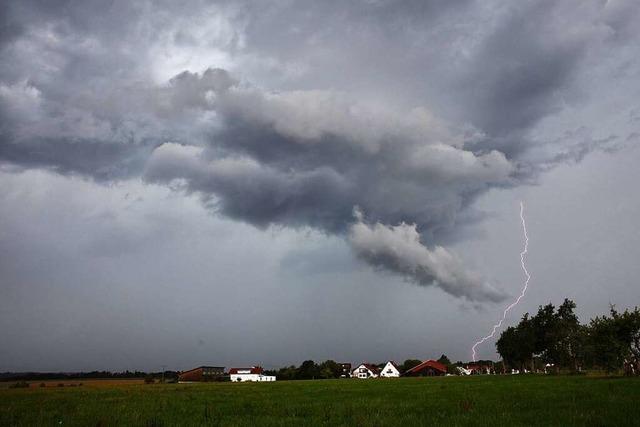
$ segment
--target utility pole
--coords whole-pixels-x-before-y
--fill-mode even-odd
[[[164,378],[165,374],[165,370],[167,366],[168,365],[161,365],[162,371],[162,378],[161,383],[163,383],[164,385],[165,380]]]

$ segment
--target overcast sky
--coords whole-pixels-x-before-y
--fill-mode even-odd
[[[607,311],[610,303],[622,309],[639,305],[640,129],[640,8],[634,0],[454,1],[365,1],[177,2],[21,1],[0,4],[0,343],[0,371],[187,368],[203,364],[231,366],[258,364],[272,368],[311,359],[353,362],[436,358],[445,352],[452,360],[470,360],[472,344],[486,333],[520,291],[524,278],[519,255],[524,245],[518,203],[524,201],[530,242],[527,263],[532,277],[528,294],[506,319],[510,325],[542,304],[574,298],[582,321]],[[481,358],[497,358],[493,339],[477,348]]]

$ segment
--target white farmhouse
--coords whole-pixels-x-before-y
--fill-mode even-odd
[[[369,378],[376,378],[379,376],[380,372],[377,366],[371,364],[363,363],[354,369],[351,376],[354,378],[366,379]]]
[[[260,367],[249,367],[247,368],[232,368],[229,370],[230,380],[233,382],[243,382],[247,381],[262,382],[267,382],[276,381],[276,376],[271,376],[263,375],[263,369]]]
[[[395,363],[394,361],[388,361],[386,365],[383,368],[380,373],[380,377],[395,378],[396,378],[400,376],[400,371],[398,367]]]

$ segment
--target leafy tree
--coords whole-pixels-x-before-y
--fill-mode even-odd
[[[558,366],[570,367],[577,368],[577,356],[579,349],[580,342],[578,332],[580,326],[577,317],[574,312],[576,306],[573,301],[566,299],[556,312],[551,304],[545,307],[544,311],[535,317],[543,317],[545,324],[544,329],[540,331],[539,344],[543,344],[539,349],[543,356],[543,360]]]
[[[635,365],[635,372],[638,373],[638,363],[640,359],[640,311],[637,307],[632,311],[626,310],[621,314],[612,306],[610,310],[610,317],[600,316],[591,320],[587,333],[587,337],[590,360],[597,366],[603,368],[608,372],[613,372],[621,368],[625,362]]]
[[[536,352],[541,348],[539,334],[539,325],[536,321],[536,318],[531,318],[527,312],[516,327],[510,327],[506,329],[496,343],[496,348],[506,364],[512,368],[516,368],[522,370],[528,367],[532,367]]]
[[[405,362],[401,365],[401,369],[402,373],[404,373],[416,366],[423,362],[422,361],[417,359],[408,359],[404,361]]]
[[[442,354],[440,358],[437,360],[438,362],[443,364],[447,366],[451,365],[452,364],[449,358],[444,354]]]
[[[305,360],[297,370],[296,379],[310,379],[319,378],[319,368],[317,364],[312,360]]]
[[[592,318],[589,327],[588,337],[590,358],[594,365],[604,368],[608,372],[612,372],[620,368],[622,365],[624,357],[624,343],[619,340],[617,336],[615,321],[613,317],[608,317],[603,315]]]
[[[521,369],[523,361],[520,343],[522,343],[518,334],[516,327],[509,327],[503,331],[496,343],[496,347],[498,352],[501,356],[506,364],[512,368],[516,367]]]
[[[328,360],[319,365],[319,378],[329,379],[332,378],[340,378],[341,372],[342,374],[342,369],[341,365],[336,362],[332,360]]]
[[[574,312],[576,305],[572,300],[565,299],[562,305],[558,308],[555,335],[555,344],[554,351],[555,363],[560,366],[568,367],[576,371],[579,369],[580,361],[584,356],[584,350],[585,340],[584,327],[580,325],[577,315]]]
[[[498,351],[508,365],[522,369],[528,366],[531,370],[535,370],[535,362],[550,363],[557,367],[568,367],[572,369],[578,369],[580,362],[584,357],[585,331],[574,312],[576,305],[572,300],[565,299],[563,303],[557,310],[553,304],[540,306],[536,315],[531,317],[526,313],[517,326],[508,328],[503,332],[496,344]]]
[[[278,369],[277,376],[278,380],[292,380],[296,379],[297,369],[294,365],[289,366]]]
[[[458,372],[456,368],[445,354],[442,354],[440,358],[437,361],[442,364],[446,366],[447,370],[447,373],[452,374],[458,374]]]

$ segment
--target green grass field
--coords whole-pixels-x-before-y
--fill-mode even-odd
[[[236,426],[275,425],[279,426],[326,425],[392,426],[401,425],[464,425],[509,426],[520,425],[561,426],[578,425],[601,426],[640,425],[640,380],[632,378],[607,378],[533,375],[529,376],[508,376],[409,378],[380,380],[329,380],[264,383],[236,383],[128,385],[35,388],[23,389],[0,389],[0,426],[82,426],[131,425],[140,426],[211,425]]]

